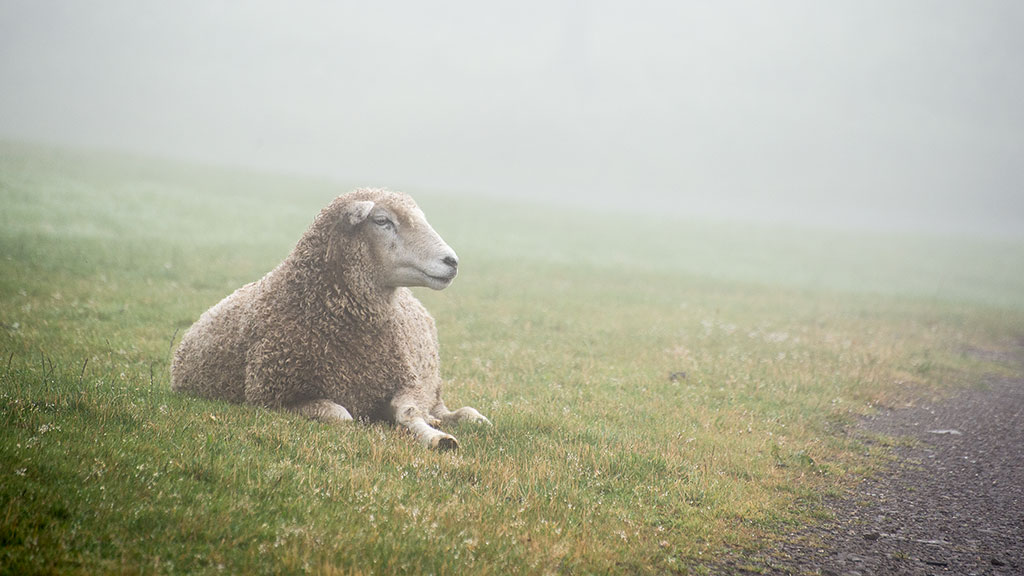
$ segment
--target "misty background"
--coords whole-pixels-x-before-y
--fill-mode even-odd
[[[319,177],[345,183],[583,204],[641,215],[669,213],[689,217],[1024,237],[1024,3],[1015,0],[943,1],[628,2],[522,1],[513,3],[449,2],[299,2],[0,0],[0,138],[96,148]]]

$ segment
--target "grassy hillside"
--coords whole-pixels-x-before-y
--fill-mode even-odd
[[[1024,244],[944,238],[901,237],[676,221],[642,210],[619,214],[412,193],[462,260],[459,279],[446,292],[417,292],[438,321],[448,406],[475,405],[495,423],[493,429],[459,428],[460,452],[435,455],[392,427],[379,425],[326,426],[259,409],[179,397],[169,392],[168,363],[173,344],[202,311],[243,283],[258,278],[282,259],[322,205],[346,188],[328,183],[107,155],[74,153],[0,142],[0,572],[400,573],[697,572],[706,557],[758,547],[794,525],[820,519],[822,497],[844,489],[884,457],[885,443],[865,445],[842,434],[842,424],[865,411],[977,383],[985,372],[1010,369],[985,360],[1024,336]]]

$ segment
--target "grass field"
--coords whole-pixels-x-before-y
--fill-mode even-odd
[[[841,432],[858,414],[979,383],[985,373],[1010,369],[986,359],[1024,338],[1024,242],[780,229],[676,220],[654,213],[600,213],[565,207],[515,204],[414,192],[434,226],[461,255],[460,277],[446,292],[417,292],[438,321],[448,406],[474,405],[494,422],[493,428],[460,427],[458,454],[426,452],[405,433],[383,425],[327,426],[260,409],[180,397],[169,392],[168,357],[178,337],[210,304],[279,263],[316,213],[345,186],[293,178],[0,142],[0,571],[7,573],[316,573],[335,574],[702,573],[704,563],[725,552],[743,555],[795,526],[823,519],[822,499],[845,489],[885,458],[886,442],[865,444]]]

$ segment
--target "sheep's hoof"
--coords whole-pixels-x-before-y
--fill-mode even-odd
[[[447,435],[435,437],[431,442],[431,448],[440,451],[454,451],[458,449],[458,442],[454,437]]]
[[[333,403],[332,404],[328,407],[324,416],[324,420],[328,422],[348,422],[354,419],[347,409],[340,405]]]

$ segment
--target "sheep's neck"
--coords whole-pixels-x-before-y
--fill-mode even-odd
[[[340,320],[350,318],[363,322],[370,322],[387,316],[387,312],[394,304],[397,291],[394,287],[383,287],[377,282],[374,267],[365,247],[358,243],[332,243],[328,235],[312,234],[303,238],[290,256],[289,277],[287,281],[292,287],[291,293],[300,294],[302,306],[321,308],[316,314],[325,312]]]
[[[328,294],[324,294],[324,303],[332,315],[341,318],[349,318],[362,322],[375,322],[382,318],[388,317],[387,311],[393,307],[395,289],[389,289],[384,293],[376,291],[366,292],[339,286],[331,289]]]

